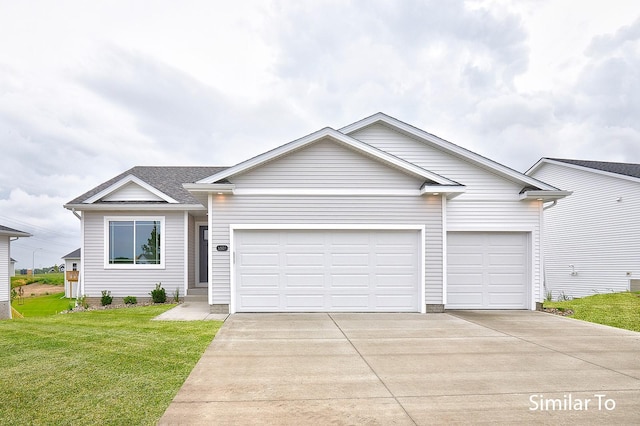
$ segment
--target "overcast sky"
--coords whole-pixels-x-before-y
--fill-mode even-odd
[[[12,243],[12,255],[22,269],[60,263],[60,257],[80,246],[80,221],[61,205],[134,165],[231,165],[326,126],[338,128],[380,111],[523,172],[543,156],[640,163],[640,4],[637,0],[389,1],[263,1],[28,1],[0,0],[0,223],[35,235]]]

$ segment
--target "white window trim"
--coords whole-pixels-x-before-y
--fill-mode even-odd
[[[166,229],[164,216],[104,216],[104,269],[110,269],[133,270],[165,269],[165,250],[166,252],[165,237]],[[109,264],[109,223],[112,221],[159,221],[161,230],[160,234],[160,264]]]

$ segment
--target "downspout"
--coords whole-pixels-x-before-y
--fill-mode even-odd
[[[71,210],[74,215],[80,220],[82,220],[82,217],[76,212],[75,208],[72,208]]]
[[[543,204],[543,211],[553,207],[557,204],[557,200],[553,200],[550,205],[544,206]]]

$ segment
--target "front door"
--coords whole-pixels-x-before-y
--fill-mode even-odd
[[[206,287],[208,279],[208,225],[201,225],[197,227],[199,236],[198,240],[199,248],[199,256],[198,277],[196,287]]]

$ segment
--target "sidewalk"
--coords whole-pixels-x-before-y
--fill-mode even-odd
[[[225,321],[229,314],[211,314],[209,305],[205,302],[193,302],[189,301],[180,304],[156,317],[154,320],[163,321],[189,321],[206,320]]]

